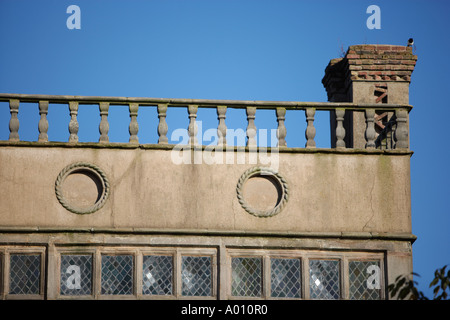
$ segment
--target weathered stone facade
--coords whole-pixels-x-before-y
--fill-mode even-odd
[[[397,275],[412,272],[412,243],[416,237],[411,233],[410,156],[408,132],[408,86],[416,59],[408,47],[363,45],[350,47],[345,58],[329,62],[323,82],[330,98],[328,103],[239,101],[58,96],[1,94],[0,99],[11,103],[10,139],[0,144],[0,293],[2,298],[73,299],[181,299],[186,298],[219,299],[253,298],[270,299],[383,299],[388,298],[387,287]],[[209,147],[195,144],[197,108],[217,108],[219,143],[209,155]],[[255,114],[256,109],[273,109],[278,122],[278,146],[263,150],[252,143],[256,133]],[[166,110],[172,107],[186,107],[189,119],[189,145],[179,150],[167,140]],[[100,138],[98,143],[78,143],[78,104],[98,104],[101,120],[99,124]],[[67,143],[48,141],[47,132],[49,124],[46,118],[49,103],[67,104],[71,117],[69,127],[70,137]],[[110,143],[108,137],[108,107],[114,104],[128,106],[130,114],[130,143]],[[246,147],[226,147],[226,108],[245,108],[248,122]],[[18,134],[20,102],[36,102],[40,109],[39,142],[22,142]],[[286,146],[285,110],[304,112],[307,124],[305,149]],[[140,107],[157,107],[159,144],[139,144],[138,116]],[[316,148],[314,117],[316,111],[330,112],[332,148]],[[364,286],[363,294],[357,295],[357,286]]]

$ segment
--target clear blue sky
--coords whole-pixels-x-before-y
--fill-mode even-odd
[[[89,1],[71,0],[40,1],[0,0],[0,92],[10,93],[220,99],[299,101],[328,101],[321,82],[328,60],[341,56],[341,50],[355,44],[382,44],[405,45],[408,38],[414,37],[418,59],[410,87],[410,102],[414,107],[410,115],[411,131],[411,149],[415,152],[411,159],[412,229],[418,239],[413,245],[414,271],[420,274],[419,286],[429,297],[433,296],[427,288],[435,269],[450,263],[450,217],[448,200],[450,196],[450,152],[448,146],[449,92],[450,44],[448,40],[450,1],[369,1],[209,0]],[[67,108],[51,104],[48,119],[50,140],[67,141],[69,116]],[[98,141],[98,107],[81,106],[79,111],[80,141]],[[128,141],[128,109],[110,107],[110,139],[114,142]],[[38,107],[22,104],[19,114],[21,139],[37,140]],[[142,143],[156,142],[156,113],[154,109],[139,110],[139,138]],[[304,146],[305,115],[287,113],[288,146]],[[328,115],[319,113],[316,118],[318,147],[329,147]],[[81,8],[81,30],[68,30],[66,8],[73,3]],[[381,8],[381,29],[368,30],[366,8],[373,3]],[[169,111],[167,120],[170,128],[187,127],[187,110]],[[8,140],[9,109],[7,103],[0,103],[0,140]],[[227,113],[227,126],[246,128],[244,113]],[[260,112],[257,116],[257,127],[276,128],[274,115]],[[205,128],[218,125],[215,110],[198,112]]]

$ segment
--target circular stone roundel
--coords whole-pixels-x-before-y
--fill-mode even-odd
[[[92,213],[98,210],[105,204],[110,192],[110,188],[108,180],[102,170],[96,166],[92,164],[84,162],[77,162],[65,167],[59,174],[55,183],[55,191],[57,198],[61,205],[69,211],[78,214],[87,214]]]
[[[244,172],[244,174],[239,179],[236,190],[239,202],[243,208],[249,213],[258,217],[271,217],[278,214],[284,208],[289,196],[289,191],[286,180],[281,175],[269,168],[259,167],[253,167]]]

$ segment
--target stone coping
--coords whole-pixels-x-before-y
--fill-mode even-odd
[[[17,233],[38,233],[42,234],[75,233],[104,234],[115,234],[122,235],[126,234],[133,235],[181,235],[192,236],[247,237],[307,238],[324,238],[356,240],[388,240],[407,241],[414,242],[418,237],[410,233],[355,232],[308,232],[272,231],[225,230],[201,229],[165,229],[161,228],[157,229],[145,228],[80,228],[54,227],[16,227],[0,226],[0,234]]]
[[[318,110],[331,110],[338,109],[361,110],[373,108],[382,110],[406,109],[409,111],[414,107],[409,104],[388,104],[366,103],[342,102],[316,102],[294,101],[265,101],[204,99],[161,98],[131,97],[93,96],[57,95],[31,94],[0,93],[0,101],[7,102],[11,100],[17,100],[24,103],[37,103],[40,101],[47,101],[52,104],[67,104],[70,102],[78,102],[78,104],[97,105],[103,102],[112,105],[128,105],[132,103],[142,106],[151,106],[155,107],[159,104],[165,104],[171,107],[186,107],[190,105],[195,105],[199,107],[212,108],[219,106],[226,106],[232,108],[239,108],[256,107],[259,109],[267,109],[285,108],[289,110],[303,110],[306,108],[314,108]]]
[[[56,148],[81,148],[104,149],[118,149],[171,150],[176,147],[181,148],[184,150],[191,148],[193,150],[203,150],[207,148],[211,151],[211,147],[214,147],[213,151],[221,149],[216,146],[196,146],[168,144],[144,144],[122,143],[109,143],[87,142],[79,142],[75,143],[63,142],[11,141],[6,141],[0,141],[0,147],[11,147]],[[312,154],[316,153],[335,154],[356,154],[379,155],[413,155],[413,151],[406,149],[391,149],[387,150],[373,149],[336,148],[308,148],[296,147],[258,148],[245,146],[228,146],[224,149],[227,151],[240,152],[258,152],[259,150],[263,150],[269,152],[273,151],[281,153],[306,153]]]

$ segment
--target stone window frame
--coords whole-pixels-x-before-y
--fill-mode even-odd
[[[80,244],[82,245],[57,245],[48,252],[46,247],[35,245],[30,246],[10,245],[0,245],[0,299],[44,299],[46,295],[61,299],[150,299],[185,299],[216,300],[220,291],[225,294],[220,298],[231,299],[258,300],[262,299],[281,300],[296,300],[309,299],[309,260],[324,259],[338,259],[340,263],[340,285],[341,299],[349,299],[349,261],[378,261],[380,268],[380,286],[381,300],[386,299],[386,291],[387,287],[385,276],[387,271],[385,251],[348,251],[308,249],[262,249],[230,247],[183,247],[169,246],[159,247],[107,245]],[[92,295],[84,296],[60,295],[61,254],[88,255],[93,255],[92,268]],[[101,258],[102,254],[113,255],[128,254],[133,256],[133,275],[134,279],[132,295],[101,295]],[[9,271],[11,254],[39,254],[41,259],[40,272],[40,293],[31,295],[9,294]],[[231,257],[262,257],[262,297],[235,297],[231,295]],[[169,255],[173,257],[173,294],[165,296],[159,295],[143,295],[142,290],[142,275],[143,257],[147,255]],[[181,268],[182,256],[211,256],[211,265],[212,293],[211,297],[199,296],[181,296]],[[270,258],[289,258],[300,259],[301,275],[301,298],[283,298],[270,296],[271,277],[270,272]],[[47,266],[46,259],[50,259],[55,262]],[[219,278],[223,287],[219,288],[218,284]],[[219,264],[219,254],[221,259]]]
[[[147,247],[95,246],[83,247],[75,246],[71,247],[56,248],[56,253],[57,261],[56,266],[55,283],[54,288],[49,288],[49,290],[55,290],[56,298],[64,300],[70,299],[87,300],[133,300],[137,299],[152,300],[170,300],[174,299],[203,300],[216,300],[218,288],[217,285],[218,274],[217,259],[217,249],[213,248],[154,247]],[[60,291],[61,265],[61,256],[66,254],[79,255],[92,255],[93,259],[92,286],[92,295],[61,295]],[[101,259],[102,255],[131,255],[133,259],[133,293],[129,295],[110,295],[101,293]],[[143,272],[143,256],[156,255],[172,256],[173,260],[173,269],[172,280],[173,290],[172,295],[151,295],[143,294],[142,290]],[[203,256],[211,257],[211,296],[182,296],[181,264],[183,256]]]
[[[272,300],[310,300],[309,280],[310,276],[309,269],[309,260],[339,260],[340,286],[340,300],[349,300],[349,261],[378,261],[380,268],[380,300],[386,299],[386,292],[387,286],[385,282],[386,265],[385,264],[385,253],[377,251],[359,251],[357,252],[351,251],[317,250],[297,249],[256,249],[234,248],[228,248],[226,254],[226,298],[232,300],[259,300],[263,299]],[[260,297],[233,296],[231,289],[232,280],[231,259],[235,257],[262,258],[262,293]],[[271,265],[270,263],[272,258],[277,258],[300,259],[301,293],[300,298],[271,297]]]
[[[0,300],[4,299],[11,300],[43,300],[45,296],[46,278],[46,248],[39,246],[31,246],[27,247],[10,245],[12,246],[0,246]],[[34,255],[40,255],[40,266],[39,289],[39,294],[13,294],[9,293],[10,285],[10,257],[15,254]]]

